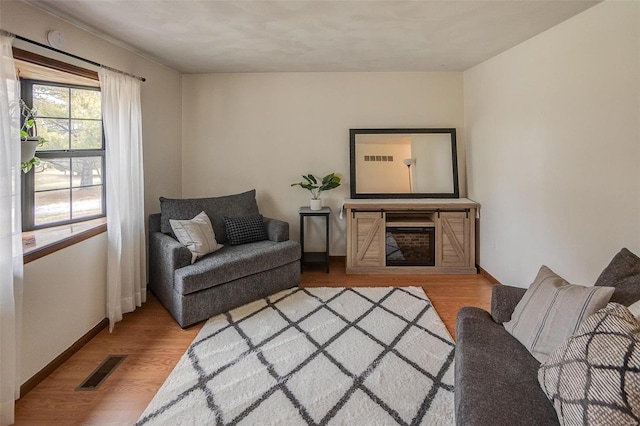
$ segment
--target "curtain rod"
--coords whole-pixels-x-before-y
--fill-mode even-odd
[[[101,67],[117,73],[129,76],[144,82],[147,80],[145,78],[116,69],[88,59],[75,55],[53,47],[44,44],[21,36],[2,29],[0,29],[0,34],[10,37],[13,37],[19,40],[53,51],[90,64],[97,67]]]

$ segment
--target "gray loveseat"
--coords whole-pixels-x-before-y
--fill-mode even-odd
[[[161,213],[149,216],[149,288],[183,328],[247,303],[299,284],[300,280],[300,244],[289,239],[289,225],[285,222],[265,217],[264,222],[267,233],[267,240],[237,245],[229,245],[223,218],[228,217],[247,217],[259,214],[255,196],[255,189],[244,193],[220,197],[181,200],[161,198]],[[191,252],[174,238],[169,219],[190,220],[202,211],[206,212],[210,219],[218,242],[224,245],[222,249],[204,256],[191,265]]]
[[[524,425],[559,425],[555,409],[539,385],[537,375],[540,364],[519,341],[508,333],[502,324],[510,320],[516,306],[525,293],[526,289],[495,284],[492,290],[491,313],[477,307],[464,307],[459,311],[456,322],[455,399],[456,424],[465,426]],[[640,259],[627,249],[622,249],[605,269],[594,284],[616,287],[611,301],[628,306],[640,299]]]

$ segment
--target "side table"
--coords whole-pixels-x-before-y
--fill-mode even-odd
[[[308,207],[299,207],[300,227],[300,241],[302,254],[301,263],[301,272],[303,272],[304,265],[325,265],[327,274],[329,272],[329,216],[331,212],[331,207],[324,207],[319,210],[312,210]],[[304,224],[305,218],[310,216],[317,216],[324,217],[325,221],[325,228],[326,232],[325,237],[325,252],[305,252],[304,235]]]

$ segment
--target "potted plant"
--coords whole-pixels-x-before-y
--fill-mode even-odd
[[[310,191],[312,197],[310,201],[310,206],[311,210],[320,210],[322,207],[322,203],[320,197],[321,192],[336,188],[340,186],[341,178],[335,175],[335,173],[330,173],[322,178],[320,182],[314,175],[310,174],[306,175],[302,175],[304,181],[290,184],[293,186],[299,186]]]
[[[25,174],[29,172],[32,168],[40,163],[40,159],[35,156],[36,149],[45,143],[45,139],[37,135],[37,129],[36,120],[37,108],[30,108],[21,98],[20,104],[22,119],[22,125],[20,130],[21,146],[21,168]]]

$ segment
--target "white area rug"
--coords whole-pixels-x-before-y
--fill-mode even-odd
[[[138,421],[137,425],[209,425],[240,424],[263,425],[392,425],[454,425],[453,380],[454,342],[422,289],[414,287],[388,288],[293,288],[210,319],[205,325]]]

